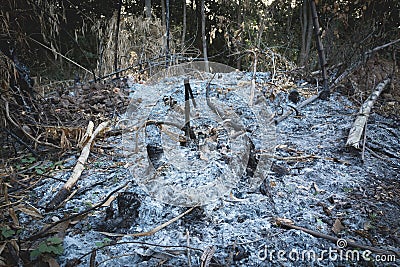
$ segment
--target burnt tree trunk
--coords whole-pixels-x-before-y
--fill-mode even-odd
[[[118,66],[118,51],[119,33],[120,23],[122,4],[122,0],[119,0],[118,4],[117,17],[116,28],[115,37],[115,41],[114,60],[114,71],[117,72],[116,75],[117,79],[119,77]]]
[[[165,10],[166,10],[165,16],[166,26],[166,67],[168,67],[170,63],[170,8],[169,4],[170,4],[169,0],[166,0]]]
[[[203,55],[205,63],[205,71],[208,72],[209,70],[209,65],[207,51],[207,40],[206,35],[205,16],[205,0],[201,0],[201,7],[200,5],[201,13],[202,39]]]
[[[318,20],[318,16],[316,8],[315,0],[310,0],[311,11],[312,15],[314,30],[316,37],[318,53],[319,57],[319,61],[321,68],[322,75],[323,81],[323,89],[321,93],[319,95],[320,99],[326,100],[328,99],[330,95],[330,91],[328,85],[327,70],[326,66],[327,64],[324,51],[323,45],[321,39],[321,35],[320,26]]]

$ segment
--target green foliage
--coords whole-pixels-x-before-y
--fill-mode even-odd
[[[1,234],[2,239],[7,239],[16,234],[16,232],[8,227],[9,226],[2,226],[1,228],[0,226]]]
[[[98,63],[104,59],[104,29],[109,26],[116,11],[118,1],[99,0],[41,1],[7,0],[2,8],[1,15],[9,20],[0,20],[0,49],[7,51],[10,43],[15,43],[19,55],[33,70],[32,76],[44,71],[48,74],[59,79],[71,79],[76,66],[72,65],[52,52],[33,42],[27,36],[32,36],[38,41],[54,48],[59,52],[90,70],[95,69]],[[304,0],[274,0],[269,5],[263,0],[250,1],[246,0],[231,1],[213,0],[206,2],[206,30],[210,60],[216,61],[233,66],[242,64],[242,69],[249,69],[253,60],[251,56],[245,56],[245,51],[257,48],[265,51],[269,49],[282,55],[292,61],[297,60],[302,43],[302,15],[303,5],[309,2]],[[316,2],[328,64],[350,61],[367,50],[398,38],[400,22],[400,0],[374,0],[340,1],[326,0]],[[200,0],[186,1],[187,21],[185,47],[192,51],[201,51],[201,28],[199,6]],[[176,33],[171,41],[179,46],[181,29],[183,29],[183,1],[170,1],[171,27]],[[123,18],[143,18],[144,1],[126,0],[123,4]],[[153,17],[159,19],[163,16],[160,1],[152,1]],[[132,49],[147,58],[148,48],[145,41],[140,45],[132,44]],[[124,36],[134,35],[148,37],[134,29],[125,28],[120,31],[132,31]],[[317,61],[317,54],[313,43],[311,60]],[[265,67],[264,59],[259,61],[260,70]],[[163,47],[158,47],[154,50],[162,55]],[[118,55],[122,59],[130,55]]]
[[[29,157],[21,159],[21,163],[30,164],[35,162],[36,160],[36,158],[32,156],[29,156]]]
[[[55,237],[50,237],[45,241],[41,242],[37,248],[30,253],[30,258],[33,260],[45,254],[49,254],[53,256],[56,255],[56,256],[61,255],[63,254],[64,250],[62,243],[63,242],[61,238]]]
[[[105,238],[101,241],[95,242],[95,245],[100,248],[106,246],[110,244],[112,240],[108,238]]]

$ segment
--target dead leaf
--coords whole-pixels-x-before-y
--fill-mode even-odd
[[[0,246],[0,254],[1,256],[7,243],[5,242],[3,242]]]
[[[59,267],[59,264],[58,263],[54,258],[50,257],[44,257],[46,258],[42,260],[47,263],[48,263],[49,267]]]
[[[10,207],[9,210],[9,214],[12,219],[15,226],[19,226],[19,221],[15,213],[15,211],[13,207]]]
[[[332,231],[336,234],[337,234],[343,230],[345,229],[345,228],[341,222],[337,217],[335,221],[335,222],[332,228]]]
[[[16,206],[16,209],[28,215],[29,215],[34,218],[41,219],[44,217],[41,214],[35,207],[31,206],[26,206],[23,204],[19,204],[21,205]]]
[[[102,207],[106,207],[110,206],[110,205],[115,198],[116,200],[116,196],[114,195],[112,196],[108,199],[107,200],[103,205],[102,203]]]
[[[61,235],[64,236],[65,234],[65,232],[68,227],[70,223],[70,220],[68,220],[58,224],[47,231],[47,233],[51,233],[62,234],[58,236],[60,237]],[[48,227],[48,225],[47,224],[44,228]]]

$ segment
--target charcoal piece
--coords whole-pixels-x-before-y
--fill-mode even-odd
[[[243,259],[248,258],[250,256],[250,252],[247,251],[243,246],[239,245],[234,248],[233,259],[235,261],[239,261]]]
[[[271,167],[271,170],[274,174],[274,176],[279,177],[281,177],[289,174],[289,170],[286,168],[282,166],[275,163],[273,163]]]
[[[147,153],[150,161],[155,169],[158,169],[162,164],[163,166],[163,161],[161,161],[162,155],[163,157],[163,152],[164,152],[162,147],[154,145],[147,145]]]
[[[288,98],[289,100],[295,104],[297,104],[300,100],[300,95],[297,90],[293,90],[289,93]]]
[[[140,206],[141,202],[139,197],[136,193],[128,192],[121,192],[117,197],[117,203],[119,215],[125,218],[128,217],[131,219],[133,219],[137,218],[139,213],[138,210]]]

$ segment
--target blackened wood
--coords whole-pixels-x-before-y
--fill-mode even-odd
[[[116,72],[116,76],[118,79],[119,75],[119,72],[117,72],[118,68],[118,51],[119,33],[120,23],[122,4],[122,0],[119,0],[118,5],[116,28],[115,37],[115,42],[114,61],[114,71]]]
[[[311,11],[313,20],[314,30],[316,36],[317,46],[319,58],[319,62],[321,67],[323,82],[323,90],[319,95],[320,99],[326,100],[328,99],[330,95],[330,91],[328,85],[328,80],[326,66],[327,64],[324,51],[323,45],[321,39],[321,35],[320,26],[318,20],[318,16],[316,8],[315,0],[311,0],[310,3],[311,7]]]
[[[166,4],[165,6],[166,12],[165,16],[166,14],[166,67],[170,66],[169,65],[170,59],[170,15],[169,0],[166,0]]]

